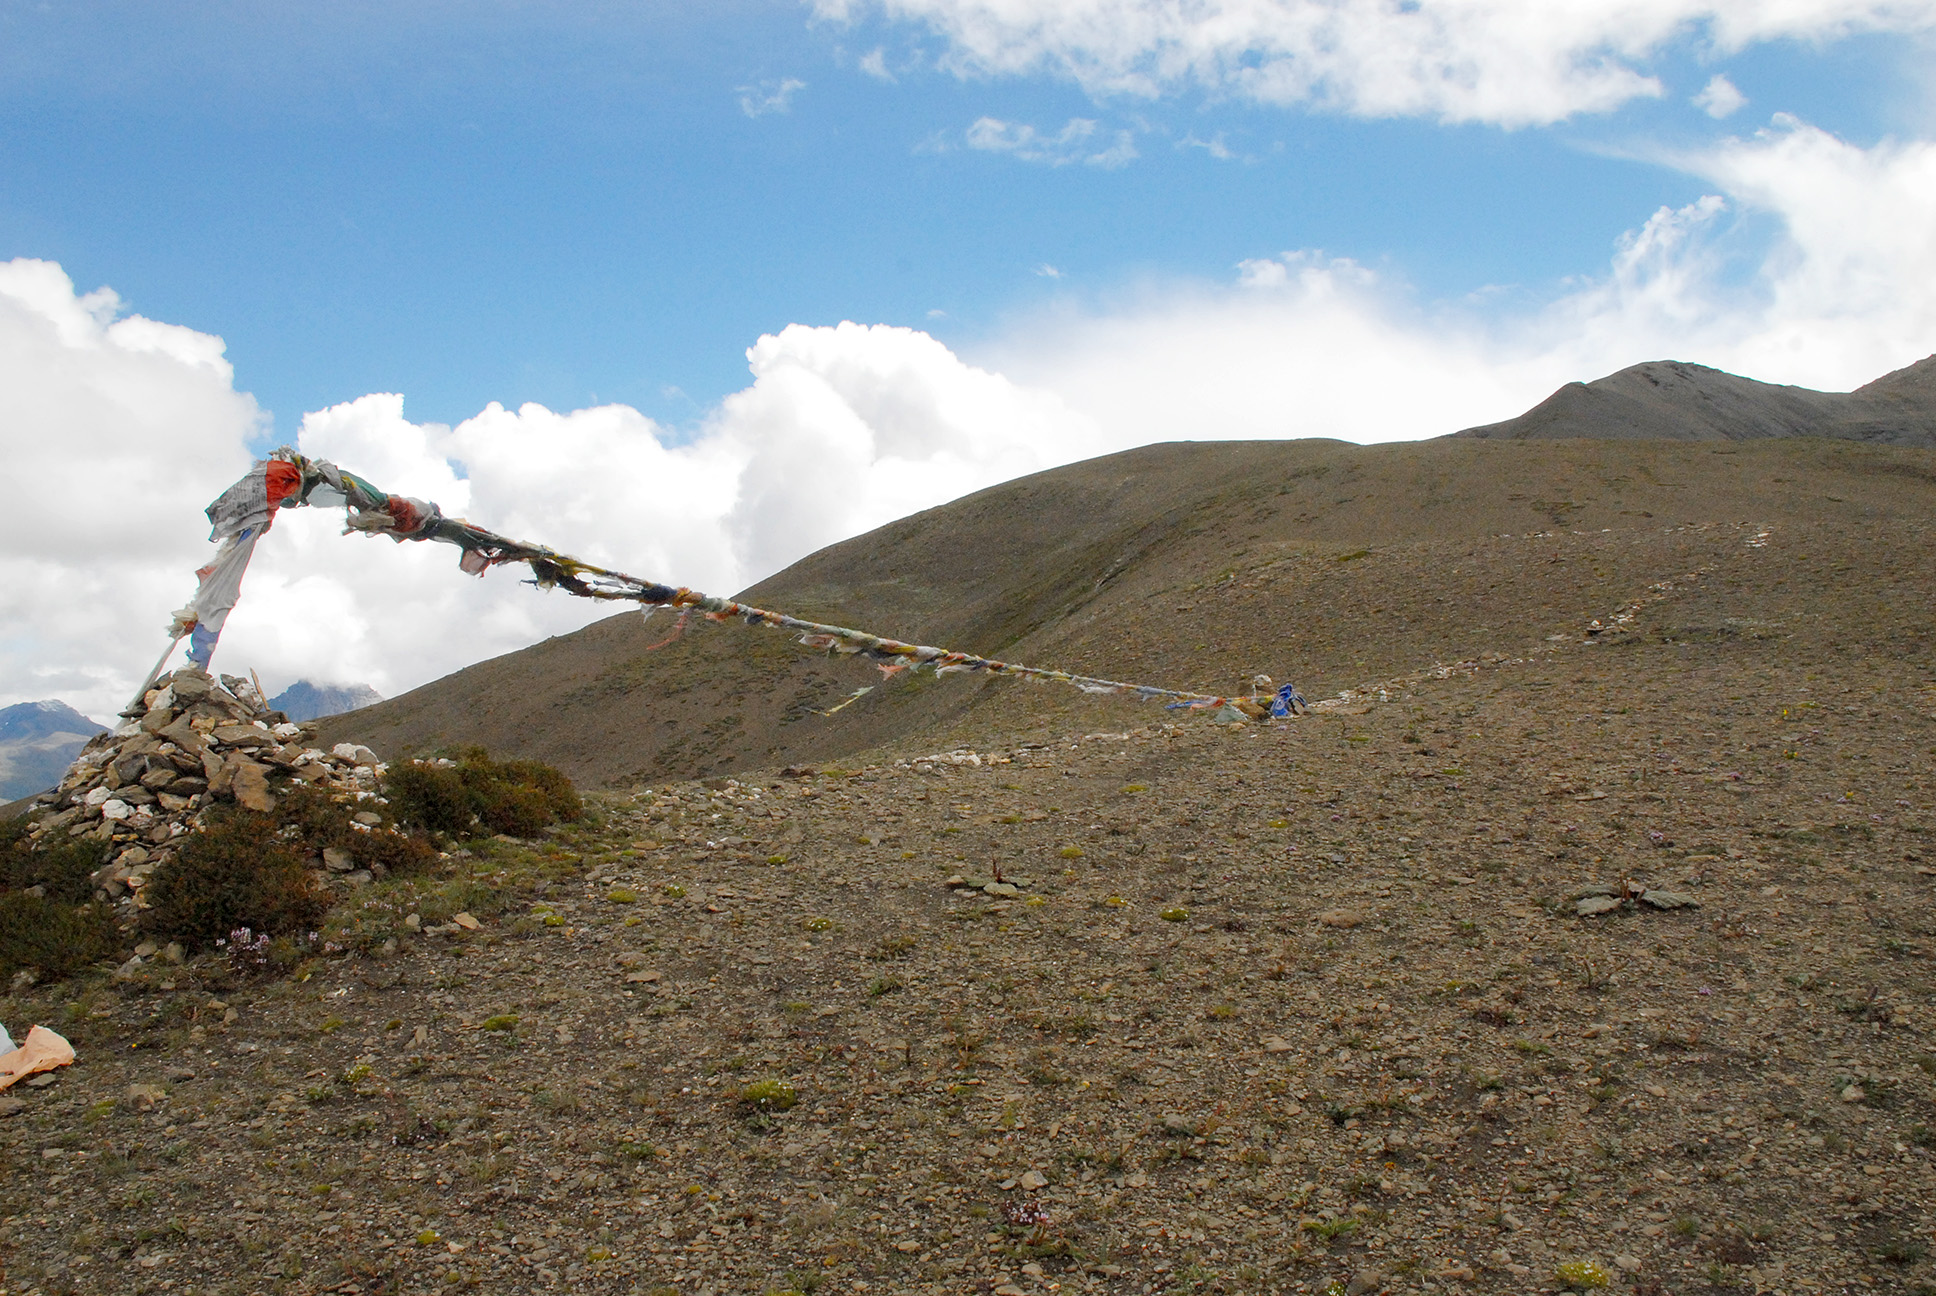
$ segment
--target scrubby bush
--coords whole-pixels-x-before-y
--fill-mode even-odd
[[[382,789],[392,812],[400,822],[420,827],[432,832],[455,836],[467,833],[477,818],[471,793],[455,769],[421,762],[394,762],[382,778]]]
[[[63,835],[30,847],[26,834],[30,822],[23,817],[0,824],[0,891],[11,892],[40,887],[46,899],[76,904],[85,903],[94,893],[90,876],[108,861],[109,845],[89,837],[77,839]]]
[[[212,811],[202,828],[187,837],[178,855],[155,871],[144,893],[151,907],[142,913],[142,927],[160,940],[178,940],[189,947],[202,948],[244,926],[273,936],[313,927],[327,909],[328,901],[315,887],[295,845],[280,835],[278,822],[270,816],[239,810]]]
[[[346,801],[320,788],[298,788],[284,795],[278,807],[277,819],[285,825],[283,837],[296,839],[311,853],[333,848],[346,851],[360,868],[381,869],[400,877],[419,872],[439,858],[439,851],[421,831],[400,830],[390,822],[368,827],[355,824],[353,814],[366,809],[364,803]],[[381,814],[375,806],[368,810]]]
[[[383,792],[398,823],[452,836],[465,836],[481,829],[518,837],[533,836],[552,823],[574,820],[583,815],[583,803],[567,777],[552,766],[531,760],[492,761],[483,748],[469,748],[454,765],[420,762],[395,762],[383,777]]]
[[[62,978],[116,954],[120,935],[105,908],[91,903],[91,875],[107,861],[108,845],[99,841],[61,836],[34,848],[27,838],[30,821],[23,816],[0,823],[0,977],[31,967],[52,980]]]
[[[115,955],[120,940],[116,925],[104,906],[90,904],[79,906],[25,892],[0,893],[0,976],[9,976],[22,969],[35,968],[46,978],[58,980]]]

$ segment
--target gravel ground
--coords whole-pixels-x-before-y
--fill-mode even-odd
[[[1369,686],[1293,722],[1225,726],[1142,711],[1144,728],[926,759],[890,752],[824,769],[600,793],[593,820],[536,842],[483,841],[441,878],[379,884],[349,903],[330,930],[355,952],[252,978],[206,958],[12,993],[0,1016],[16,1033],[41,1020],[73,1038],[81,1060],[43,1087],[14,1089],[0,1139],[14,1171],[0,1201],[4,1293],[592,1292],[769,1293],[1529,1292],[1596,1280],[1633,1293],[1936,1291],[1930,1246],[1936,1099],[1930,898],[1936,883],[1936,691],[1926,659],[1863,649],[1844,623],[1809,638],[1739,627],[1676,638],[1673,588],[1635,594],[1630,629],[1571,635]],[[1699,907],[1577,916],[1574,901],[1593,886],[1690,896]]]

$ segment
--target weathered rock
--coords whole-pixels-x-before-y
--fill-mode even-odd
[[[232,791],[238,804],[249,810],[265,813],[273,812],[278,802],[269,789],[267,768],[253,761],[239,758],[233,762]]]
[[[1586,917],[1598,916],[1619,909],[1622,902],[1609,894],[1587,896],[1578,900],[1575,905],[1575,911],[1579,916]]]
[[[251,724],[218,725],[211,733],[210,737],[226,745],[248,748],[261,747],[274,747],[279,745],[275,737],[265,728],[258,728]]]
[[[1699,908],[1699,902],[1694,898],[1683,893],[1649,889],[1640,896],[1640,901],[1653,908],[1661,910],[1671,910],[1683,908]]]

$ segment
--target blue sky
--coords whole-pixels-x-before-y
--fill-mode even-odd
[[[731,0],[708,4],[406,0],[378,3],[0,2],[0,452],[16,476],[44,484],[0,520],[0,703],[57,697],[104,716],[147,668],[208,550],[200,509],[267,447],[285,441],[492,527],[673,583],[732,593],[827,543],[1025,472],[1164,439],[1323,436],[1372,441],[1432,436],[1517,414],[1564,383],[1667,357],[1773,380],[1843,390],[1936,351],[1936,0],[1137,0]],[[499,579],[460,581],[437,548],[340,539],[336,519],[291,514],[259,550],[221,651],[277,689],[299,677],[397,691],[591,620],[600,610]]]
[[[745,347],[789,323],[888,322],[924,329],[961,351],[1048,302],[1103,303],[1156,279],[1226,280],[1240,261],[1310,247],[1379,267],[1432,299],[1501,286],[1536,299],[1603,265],[1616,238],[1657,206],[1693,202],[1704,182],[1651,159],[1789,112],[1858,145],[1921,128],[1927,105],[1914,79],[1928,48],[1894,33],[1817,43],[1779,39],[1718,58],[1694,35],[1635,62],[1662,79],[1666,94],[1532,128],[1359,117],[1318,107],[1259,104],[1193,85],[1159,96],[1097,95],[1053,74],[957,76],[934,66],[948,46],[930,27],[868,11],[851,23],[819,19],[800,3],[622,4],[34,4],[0,3],[0,254],[58,260],[80,285],[111,284],[131,310],[223,336],[239,376],[288,436],[303,412],[372,391],[405,392],[412,416],[455,422],[493,400],[568,408],[619,400],[674,426],[688,426],[746,380]],[[1048,165],[966,147],[966,131],[984,116],[1058,132],[1069,119],[1095,120],[1101,139],[1129,130],[1137,156],[1123,166]],[[1723,122],[1688,103],[1714,73],[1725,72],[1749,103]],[[756,117],[745,110],[790,80],[805,83]],[[876,50],[891,82],[859,67]]]

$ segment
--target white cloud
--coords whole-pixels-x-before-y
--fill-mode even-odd
[[[1112,446],[1159,439],[1324,436],[1371,442],[1435,435],[1515,415],[1566,381],[1594,378],[1642,360],[1679,357],[1778,382],[1843,391],[1936,351],[1936,143],[1885,144],[1865,150],[1790,118],[1764,131],[1676,161],[1721,191],[1677,209],[1662,208],[1621,239],[1602,274],[1573,282],[1536,309],[1502,311],[1486,301],[1420,303],[1403,286],[1351,261],[1306,251],[1242,262],[1235,286],[1155,289],[1138,305],[1085,314],[1059,309],[1011,332],[981,359],[1019,381],[1055,392],[1106,429]],[[1755,243],[1757,225],[1736,218],[1747,211],[1777,218],[1781,231],[1771,245]]]
[[[1107,134],[1111,142],[1105,147],[1098,147],[1099,123],[1092,119],[1072,118],[1055,134],[1044,134],[1031,124],[1010,122],[984,116],[973,123],[964,134],[968,148],[981,151],[1007,153],[1021,160],[1059,166],[1079,162],[1106,169],[1117,169],[1138,157],[1131,132],[1121,129]]]
[[[1828,40],[1863,31],[1910,31],[1936,28],[1936,0],[1420,0],[1400,4],[1387,0],[809,0],[822,18],[850,21],[875,13],[931,29],[947,47],[941,65],[961,75],[1016,75],[1046,72],[1072,79],[1093,95],[1156,96],[1188,85],[1275,105],[1308,103],[1368,118],[1417,116],[1513,126],[1548,123],[1664,93],[1647,68],[1648,59],[1676,42],[1695,42],[1724,53],[1778,39]]]
[[[763,81],[755,85],[737,87],[739,105],[746,117],[755,118],[770,114],[789,112],[793,96],[807,87],[805,82],[794,78]]]
[[[897,80],[886,64],[885,48],[877,47],[857,60],[857,66],[863,73],[882,81],[893,83]]]
[[[1693,105],[1700,108],[1712,118],[1723,119],[1736,112],[1748,102],[1746,97],[1724,74],[1716,74],[1691,101]]]
[[[1237,155],[1226,145],[1224,134],[1220,132],[1208,140],[1197,137],[1193,132],[1187,135],[1176,144],[1178,149],[1201,148],[1211,157],[1217,160],[1237,160]]]
[[[1245,260],[1225,283],[1151,288],[1136,304],[1080,313],[1064,306],[985,345],[971,363],[919,330],[886,326],[786,327],[748,349],[751,384],[724,401],[683,444],[630,407],[487,409],[454,427],[410,423],[399,396],[374,394],[307,416],[300,443],[394,490],[426,496],[491,528],[669,582],[729,593],[824,545],[1017,474],[1160,439],[1326,436],[1368,441],[1433,435],[1519,413],[1562,383],[1669,356],[1773,380],[1843,390],[1936,350],[1936,144],[1915,141],[1863,149],[1793,120],[1676,161],[1714,186],[1714,195],[1639,219],[1599,273],[1564,286],[1534,310],[1498,306],[1500,299],[1424,303],[1383,272],[1310,250]],[[112,292],[78,294],[57,265],[19,260],[0,267],[0,449],[20,489],[0,524],[0,703],[58,696],[98,716],[118,706],[161,646],[162,627],[210,552],[200,508],[244,470],[258,412],[233,386],[219,339],[137,317],[118,318]],[[462,577],[451,548],[340,536],[339,513],[286,511],[260,549],[217,659],[219,668],[257,667],[272,690],[304,675],[399,690],[603,615],[608,609],[524,587],[508,572]],[[1781,232],[1771,245],[1751,241],[1771,216]]]
[[[239,476],[249,462],[242,446],[260,424],[254,400],[234,391],[221,339],[136,316],[115,319],[120,301],[106,288],[78,296],[64,270],[51,262],[19,259],[0,264],[0,454],[12,486],[0,525],[0,690],[6,702],[61,697],[97,716],[119,708],[161,648],[169,613],[193,591],[192,570],[209,556],[202,482]]]

